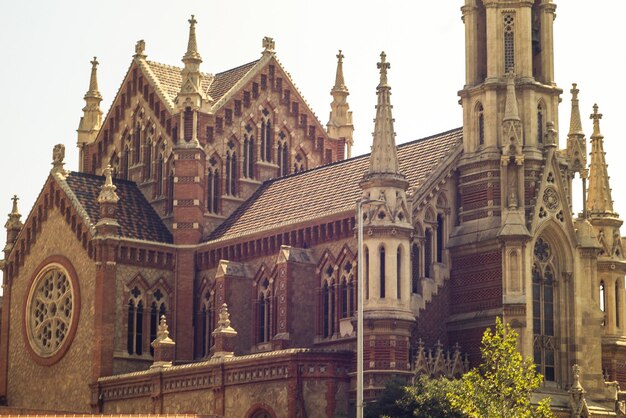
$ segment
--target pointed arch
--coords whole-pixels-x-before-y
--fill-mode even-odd
[[[476,136],[478,139],[478,145],[484,145],[485,141],[485,121],[484,110],[483,106],[481,102],[477,102],[474,109],[475,114],[476,128]]]
[[[537,144],[543,144],[543,139],[546,132],[546,122],[547,118],[546,111],[546,106],[544,100],[540,99],[537,104],[536,112],[537,128]]]
[[[261,161],[272,162],[273,137],[273,128],[274,130],[272,119],[271,117],[272,111],[267,109],[266,107],[261,107],[260,114],[261,123],[260,130],[258,137],[260,138],[260,153],[259,151]]]
[[[255,306],[255,315],[256,343],[259,344],[269,342],[273,336],[274,331],[273,329],[274,303],[274,291],[273,287],[274,281],[272,277],[272,273],[263,262],[256,274],[254,281],[256,289]]]

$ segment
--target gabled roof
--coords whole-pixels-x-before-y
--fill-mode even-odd
[[[221,98],[256,65],[259,60],[257,60],[238,67],[213,75],[205,73],[201,73],[201,86],[204,92],[210,96],[215,102]],[[182,68],[171,66],[150,61],[146,61],[149,67],[163,91],[173,101],[180,91],[182,80],[181,74]]]
[[[319,167],[300,173],[267,181],[243,204],[210,235],[208,241],[225,240],[293,224],[355,210],[355,203],[362,193],[359,184],[368,167],[369,161],[369,154]],[[398,157],[400,164],[400,172],[406,175],[412,191],[417,190],[447,155],[458,148],[462,142],[462,128],[453,130],[398,146]]]
[[[116,192],[120,199],[118,203],[117,221],[120,225],[120,237],[129,238],[156,242],[173,243],[173,237],[158,215],[134,182],[117,179],[113,179],[113,183],[117,186]],[[75,196],[80,204],[87,214],[92,223],[96,223],[99,218],[99,204],[97,200],[105,177],[78,172],[71,172],[65,181],[67,185]]]

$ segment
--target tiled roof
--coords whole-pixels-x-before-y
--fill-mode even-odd
[[[201,86],[203,91],[216,101],[226,94],[239,80],[245,76],[259,60],[213,75],[201,73]],[[157,79],[164,92],[173,100],[175,99],[180,90],[182,81],[181,72],[181,68],[149,61],[147,63]]]
[[[159,216],[138,188],[134,182],[117,179],[113,179],[113,183],[117,188],[116,192],[119,197],[117,219],[120,226],[120,237],[167,243],[173,243],[172,235],[164,224]],[[66,182],[93,223],[97,222],[99,218],[99,204],[97,200],[105,177],[77,172],[72,172],[67,178]]]
[[[356,201],[362,193],[359,183],[368,168],[369,154],[348,159],[289,176],[267,181],[225,221],[211,234],[208,240],[227,239],[249,234],[261,230],[269,230],[282,226],[347,211],[354,210]],[[433,136],[400,145],[398,151],[401,172],[405,174],[412,190],[417,190],[437,167],[442,159],[462,143],[462,129],[459,128]]]

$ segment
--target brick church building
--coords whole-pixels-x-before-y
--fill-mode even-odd
[[[13,411],[100,413],[107,414],[190,413],[208,416],[258,418],[353,416],[355,402],[357,282],[363,285],[365,400],[375,399],[390,378],[410,379],[417,374],[457,376],[480,362],[480,338],[499,315],[520,334],[520,351],[534,360],[545,381],[537,396],[549,396],[559,416],[623,416],[626,380],[625,260],[620,218],[613,208],[597,105],[593,107],[590,151],[582,128],[577,85],[572,86],[570,128],[560,135],[557,110],[563,92],[554,81],[553,24],[556,6],[551,0],[466,0],[461,10],[465,27],[466,79],[459,93],[464,126],[396,147],[390,93],[393,74],[384,52],[380,55],[372,154],[352,157],[353,127],[340,50],[329,119],[325,126],[316,118],[276,56],[274,40],[265,37],[260,59],[217,74],[202,72],[194,16],[189,21],[189,39],[181,68],[148,61],[143,40],[136,43],[135,54],[107,115],[101,111],[95,58],[78,132],[79,170],[65,170],[63,144],[53,150],[53,167],[34,206],[22,220],[16,198],[7,222],[0,344],[0,401]],[[583,195],[584,211],[573,215],[572,195]],[[359,199],[365,199],[363,219],[354,216]],[[356,232],[362,222],[364,245],[358,249]],[[582,177],[582,190],[573,188],[573,177]],[[358,274],[358,251],[362,251],[362,278]]]

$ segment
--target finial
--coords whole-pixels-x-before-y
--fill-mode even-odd
[[[187,51],[184,57],[183,56],[183,61],[191,59],[192,60],[202,60],[198,52],[196,37],[195,26],[197,22],[194,15],[191,15],[191,17],[188,21],[190,25],[189,32],[188,46]]]
[[[578,100],[578,97],[579,89],[577,89],[577,83],[572,83],[572,88],[570,91],[570,92],[572,95],[572,100]]]
[[[599,122],[603,115],[598,112],[599,108],[597,104],[593,104],[593,112],[590,117],[593,121],[593,132],[592,136],[596,137],[601,136]]]
[[[143,39],[136,41],[135,48],[135,53],[134,57],[137,58],[144,59],[148,56],[144,54],[145,48],[145,41]]]
[[[580,114],[578,96],[579,90],[576,83],[572,83],[572,88],[570,92],[572,95],[571,103],[570,130],[568,136],[576,135],[580,136],[584,136]]]
[[[380,82],[379,87],[384,87],[388,86],[387,81],[387,70],[390,69],[390,65],[391,64],[386,61],[386,55],[384,51],[382,51],[380,55],[381,59],[381,60],[377,65],[377,67],[380,71]]]
[[[92,98],[101,99],[102,97],[100,93],[98,88],[97,75],[97,67],[99,64],[96,57],[94,56],[93,60],[89,62],[92,64],[91,70],[89,88],[84,97],[85,100]]]
[[[221,329],[226,329],[230,328],[231,321],[229,320],[230,315],[228,311],[227,303],[223,303],[221,307],[220,306],[219,319],[218,324]]]
[[[98,198],[98,203],[116,203],[119,201],[119,197],[115,191],[117,188],[112,181],[112,169],[110,165],[106,165],[108,166],[103,170],[103,175],[105,176],[105,180]]]
[[[158,324],[157,338],[160,340],[164,340],[169,338],[169,333],[168,326],[167,324],[165,315],[161,315],[159,325]]]
[[[56,175],[61,179],[65,181],[65,179],[69,173],[64,168],[65,148],[63,144],[56,144],[53,149],[53,158],[51,174]]]
[[[265,36],[262,42],[262,46],[264,49],[263,53],[270,53],[274,52],[275,48],[275,42],[273,38],[271,37]]]
[[[10,216],[13,215],[20,215],[18,209],[18,201],[19,199],[17,195],[14,195],[11,199],[13,203],[12,206],[12,210],[10,214]]]
[[[504,121],[514,120],[519,121],[520,120],[519,115],[515,87],[515,72],[511,69],[507,73],[507,92],[505,106],[505,110]]]
[[[337,64],[336,77],[335,84],[333,88],[333,91],[342,90],[347,90],[345,85],[343,71],[343,67],[342,67],[344,55],[343,55],[341,50],[339,50],[339,52],[336,56],[338,60]]]

